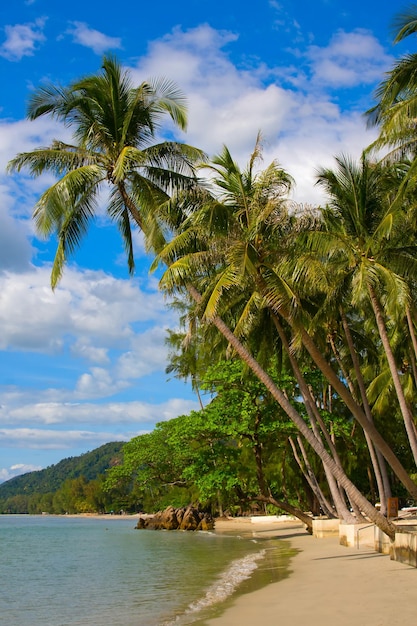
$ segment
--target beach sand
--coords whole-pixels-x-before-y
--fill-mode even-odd
[[[204,622],[209,626],[280,626],[290,624],[314,626],[400,626],[417,623],[417,569],[390,560],[389,556],[379,554],[368,548],[347,548],[339,545],[338,537],[317,539],[309,535],[299,523],[252,524],[249,520],[216,522],[216,532],[254,532],[258,536],[274,537],[289,540],[292,548],[299,550],[298,554],[290,560],[290,577],[251,593],[238,597],[222,616]]]
[[[391,560],[388,555],[382,555],[367,547],[349,548],[340,545],[338,537],[317,539],[306,533],[304,525],[297,521],[252,523],[250,518],[217,519],[215,532],[248,535],[267,538],[285,539],[298,553],[290,560],[289,577],[254,592],[239,596],[221,616],[204,621],[204,626],[286,626],[290,624],[313,626],[401,626],[417,623],[417,569]],[[92,517],[104,520],[131,519],[134,524],[138,515],[86,515],[73,515],[73,517]]]

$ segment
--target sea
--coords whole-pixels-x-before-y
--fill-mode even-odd
[[[0,625],[11,626],[84,626],[88,625],[143,626],[203,626],[208,618],[217,616],[233,601],[237,594],[247,593],[288,575],[288,565],[292,553],[288,541],[262,538],[262,533],[243,535],[228,533],[135,530],[136,519],[128,516],[122,519],[58,516],[0,515]]]

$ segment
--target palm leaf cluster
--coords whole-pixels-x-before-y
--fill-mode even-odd
[[[132,221],[157,242],[158,237],[163,237],[156,215],[156,207],[165,202],[174,189],[191,188],[195,183],[193,163],[203,157],[201,151],[181,143],[170,141],[155,142],[163,119],[168,115],[181,130],[186,128],[186,98],[174,84],[165,79],[144,82],[135,88],[129,76],[114,58],[105,56],[100,74],[85,77],[64,88],[48,84],[34,92],[29,103],[28,116],[33,120],[45,115],[66,125],[73,131],[73,144],[55,141],[50,146],[17,155],[8,166],[12,170],[27,169],[34,177],[50,171],[58,180],[42,194],[35,207],[34,218],[38,233],[46,237],[56,233],[59,241],[51,278],[53,287],[60,280],[66,260],[79,245],[105,197],[108,197],[106,210],[111,220],[115,222],[122,236],[127,255],[129,270],[134,271],[134,258],[131,225]]]

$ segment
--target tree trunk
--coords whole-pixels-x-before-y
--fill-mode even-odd
[[[417,358],[417,339],[414,328],[414,325],[411,313],[409,306],[407,306],[406,310],[406,314],[409,331],[412,342],[414,353],[415,358]]]
[[[280,500],[276,500],[273,496],[268,496],[261,495],[251,498],[252,501],[267,503],[271,504],[302,521],[306,525],[309,532],[312,533],[312,526],[313,518],[305,513],[299,509],[286,502]]]
[[[391,491],[384,457],[382,455],[379,450],[375,450],[373,443],[368,433],[364,429],[364,432],[370,455],[371,460],[377,484],[382,514],[386,514],[387,508],[387,497],[391,497]],[[363,405],[365,414],[369,422],[373,423],[373,418],[369,403],[357,353],[354,344],[347,318],[343,310],[340,310],[342,323],[347,343],[353,364],[357,382]]]
[[[313,432],[319,441],[321,439],[317,424],[319,424],[335,462],[342,468],[341,462],[334,444],[322,419],[311,391],[306,383],[299,367],[296,359],[290,348],[286,335],[278,317],[272,312],[273,321],[279,335],[282,344],[288,356],[289,360],[303,397],[307,413],[309,417]],[[355,523],[355,518],[347,507],[343,496],[327,465],[323,462],[323,466],[329,487],[339,518],[347,523]]]
[[[313,433],[279,388],[275,384],[271,378],[237,338],[219,316],[215,316],[209,321],[220,331],[237,353],[265,386],[296,426],[323,462],[327,463],[335,477],[345,490],[348,495],[353,498],[370,520],[374,523],[393,540],[395,536],[395,526],[376,510],[349,479],[344,472],[336,463],[324,447],[322,443],[318,441]],[[186,285],[191,296],[197,303],[201,302],[202,298],[198,291],[191,285]]]
[[[357,403],[351,395],[349,391],[340,380],[332,368],[323,357],[306,330],[302,329],[300,331],[303,344],[306,348],[313,360],[345,403],[355,418],[362,427],[369,435],[373,443],[380,451],[398,478],[413,498],[417,499],[417,486],[411,479],[407,472],[389,446],[378,431],[373,424],[369,422],[361,407]]]
[[[400,408],[403,418],[414,460],[417,466],[417,439],[415,427],[412,416],[409,410],[405,397],[394,356],[389,340],[388,334],[386,328],[382,309],[375,291],[371,285],[368,285],[368,290],[378,329],[379,333],[384,349],[396,392]]]
[[[306,468],[305,470],[299,456],[294,442],[290,436],[288,440],[291,446],[295,460],[310,488],[318,502],[323,513],[330,518],[334,518],[335,516],[331,506],[326,499],[310,466],[306,464]],[[300,444],[299,435],[297,439]]]

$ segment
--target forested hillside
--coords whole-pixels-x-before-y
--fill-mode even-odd
[[[122,458],[122,442],[111,442],[77,457],[66,458],[56,464],[39,471],[32,472],[18,476],[0,485],[0,513],[16,513],[41,512],[38,508],[42,505],[42,510],[51,511],[52,495],[62,491],[64,487],[70,488],[74,491],[78,491],[78,496],[83,485],[101,482],[107,469],[119,464]],[[64,512],[72,506],[60,506],[64,511],[56,510],[56,507],[52,507],[52,512]],[[62,505],[71,503],[62,501]]]

